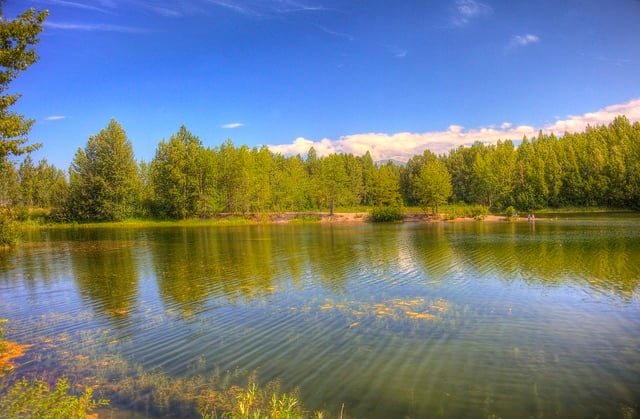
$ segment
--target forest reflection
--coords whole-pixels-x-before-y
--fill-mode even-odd
[[[36,277],[45,284],[72,275],[81,297],[95,309],[106,313],[115,320],[126,318],[136,305],[141,278],[152,277],[156,283],[159,296],[165,306],[180,310],[185,316],[197,311],[209,301],[223,299],[222,304],[232,305],[262,302],[290,289],[320,287],[338,296],[355,281],[368,281],[372,278],[406,277],[405,281],[443,283],[454,277],[464,276],[469,280],[491,276],[507,283],[517,281],[547,287],[581,287],[630,301],[640,282],[640,240],[632,229],[546,223],[539,223],[535,228],[521,224],[493,226],[487,223],[449,224],[435,223],[421,226],[287,226],[201,227],[138,229],[59,230],[18,249],[19,265],[5,261],[0,276],[2,282],[26,281]]]

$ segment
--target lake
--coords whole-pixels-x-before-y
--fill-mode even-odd
[[[324,409],[329,417],[345,416],[362,418],[437,417],[474,418],[501,417],[631,417],[640,413],[640,216],[619,215],[516,222],[426,223],[379,225],[286,225],[52,229],[27,233],[23,243],[14,250],[0,252],[0,318],[7,318],[6,339],[33,344],[17,371],[50,377],[66,373],[72,382],[99,383],[100,378],[120,381],[153,373],[181,383],[194,377],[227,376],[231,383],[243,373],[254,372],[260,384],[278,380],[285,391],[298,389],[301,402],[310,410]],[[166,415],[146,405],[140,392],[113,402],[122,412],[132,408],[151,417]],[[194,413],[167,402],[170,416],[188,416]]]

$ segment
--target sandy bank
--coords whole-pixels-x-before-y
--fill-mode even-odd
[[[370,215],[366,212],[352,213],[336,212],[332,215],[327,212],[305,212],[301,213],[295,212],[284,212],[282,213],[275,213],[266,215],[269,223],[276,224],[286,224],[292,222],[296,222],[297,219],[308,220],[308,222],[331,223],[339,224],[352,223],[364,223],[370,221]],[[403,222],[472,222],[477,221],[472,218],[466,217],[457,218],[453,220],[446,220],[443,218],[435,218],[430,215],[422,213],[406,213]],[[503,222],[507,220],[504,216],[494,215],[486,215],[483,221],[488,222]],[[527,217],[518,217],[510,220],[518,222],[527,221]]]

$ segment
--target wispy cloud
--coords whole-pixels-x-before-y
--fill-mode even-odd
[[[243,123],[235,122],[234,123],[230,123],[222,125],[221,127],[227,129],[231,129],[238,128],[244,126],[244,124]]]
[[[467,25],[472,20],[476,18],[492,14],[494,10],[488,5],[476,0],[456,0],[452,16],[451,17],[451,24],[454,26],[459,27]]]
[[[540,42],[540,38],[536,35],[530,34],[524,35],[516,35],[511,38],[509,46],[513,48],[518,47],[523,47],[532,44]]]
[[[46,121],[56,121],[66,119],[66,116],[58,115],[53,115],[45,118]]]
[[[125,26],[108,24],[78,23],[44,21],[43,25],[47,28],[54,29],[66,30],[87,31],[91,32],[95,31],[108,32],[135,33],[143,33],[148,31],[145,29]]]
[[[276,16],[286,14],[302,12],[311,12],[328,10],[322,6],[317,4],[293,0],[203,0],[209,3],[246,16],[263,18]]]
[[[261,14],[251,8],[245,7],[247,6],[242,6],[232,0],[227,1],[217,0],[206,0],[210,3],[221,7],[226,8],[238,13],[245,15],[252,15],[257,16]]]
[[[401,59],[406,57],[408,53],[408,51],[409,50],[394,46],[386,46],[387,50],[396,58]]]
[[[40,0],[45,4],[54,5],[85,10],[98,12],[106,14],[114,14],[114,12],[108,8],[109,4],[106,4],[107,7],[99,7],[93,4],[88,4],[80,2],[75,1],[59,0]]]
[[[317,24],[313,24],[311,25],[326,33],[327,34],[334,36],[339,37],[346,39],[350,41],[354,41],[355,38],[352,35],[345,33],[332,30],[324,26]]]
[[[403,132],[391,134],[383,133],[365,133],[343,136],[336,140],[326,138],[316,141],[300,137],[289,144],[267,146],[273,152],[288,155],[305,154],[312,145],[319,155],[326,155],[332,153],[351,153],[355,155],[363,155],[369,150],[374,160],[394,159],[404,161],[429,149],[437,154],[447,153],[452,149],[462,145],[469,145],[476,141],[491,143],[508,139],[522,139],[524,135],[531,137],[536,136],[541,128],[544,133],[553,133],[560,136],[567,132],[581,132],[589,125],[607,124],[619,115],[625,115],[632,121],[640,121],[640,98],[626,103],[612,105],[597,111],[569,117],[541,127],[536,127],[525,125],[516,126],[506,121],[497,128],[490,127],[466,129],[459,125],[451,125],[447,130],[418,133]]]

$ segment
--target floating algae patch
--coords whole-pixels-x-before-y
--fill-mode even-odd
[[[0,341],[0,378],[8,372],[12,371],[15,367],[13,360],[24,356],[26,350],[30,348],[32,345],[19,344],[15,342],[2,340],[4,341]]]
[[[407,299],[396,298],[373,303],[368,302],[356,301],[341,303],[335,303],[329,299],[325,300],[325,303],[319,306],[320,310],[325,311],[334,310],[342,313],[346,315],[358,318],[370,317],[380,319],[387,319],[400,321],[408,319],[417,320],[435,320],[441,318],[443,313],[449,310],[450,304],[447,300],[439,299],[430,301],[424,298],[418,297],[417,298]],[[348,326],[351,328],[358,324],[358,322],[353,322]]]

